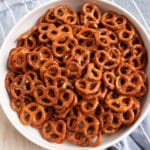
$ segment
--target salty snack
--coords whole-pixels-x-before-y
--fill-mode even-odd
[[[54,8],[49,8],[45,14],[41,16],[34,27],[20,36],[17,41],[17,46],[11,50],[7,61],[8,71],[5,81],[6,88],[10,97],[10,106],[17,113],[20,120],[23,125],[29,125],[38,129],[44,139],[50,142],[62,143],[66,141],[82,146],[98,146],[102,141],[103,134],[111,134],[115,133],[125,126],[131,125],[139,118],[141,107],[141,103],[148,90],[148,85],[147,76],[144,70],[147,62],[147,54],[141,38],[132,23],[124,16],[110,11],[106,11],[102,13],[100,8],[93,3],[88,2],[82,5],[80,12],[76,12],[71,6],[61,5]]]

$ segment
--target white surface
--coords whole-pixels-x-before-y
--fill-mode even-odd
[[[129,134],[139,125],[146,115],[150,106],[150,99],[147,98],[150,96],[150,93],[148,93],[143,102],[142,111],[140,117],[136,123],[132,126],[128,128],[124,129],[119,132],[115,134],[110,136],[104,137],[102,144],[98,147],[94,148],[87,147],[83,148],[71,144],[65,143],[63,145],[61,144],[50,143],[46,141],[42,138],[37,130],[30,127],[24,126],[21,124],[16,114],[10,107],[9,102],[9,98],[6,91],[4,83],[5,76],[7,72],[7,68],[6,64],[9,52],[16,44],[16,40],[19,35],[24,32],[28,29],[32,27],[40,16],[50,7],[54,7],[57,5],[63,4],[67,4],[73,7],[77,10],[81,7],[82,3],[86,2],[86,0],[55,0],[56,1],[52,0],[50,2],[34,10],[19,21],[9,34],[4,43],[2,46],[0,53],[0,81],[1,79],[0,89],[1,105],[5,113],[10,121],[17,130],[23,135],[31,141],[45,148],[53,150],[58,149],[65,150],[69,150],[72,148],[75,150],[87,149],[90,150],[97,149],[99,150],[105,148],[114,144]],[[136,27],[144,41],[145,46],[147,49],[150,44],[148,37],[148,36],[145,31],[135,18],[134,18],[126,11],[117,6],[105,1],[101,1],[95,0],[94,2],[98,4],[99,5],[101,9],[115,11],[126,16]],[[150,76],[150,70],[147,70],[148,76]],[[148,50],[148,54],[150,58],[150,53]],[[150,64],[148,64],[147,68],[149,68]],[[91,1],[93,0],[88,0]]]

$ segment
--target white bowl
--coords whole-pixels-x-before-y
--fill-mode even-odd
[[[100,146],[96,147],[97,148],[85,147],[79,147],[75,145],[68,143],[60,144],[52,143],[45,141],[37,130],[31,127],[27,126],[23,126],[20,122],[17,115],[11,108],[9,102],[9,98],[7,92],[5,88],[5,76],[8,70],[7,69],[7,60],[9,53],[12,48],[16,46],[16,40],[19,36],[19,35],[23,33],[32,27],[36,22],[39,17],[46,12],[47,9],[51,7],[55,7],[56,5],[65,4],[69,5],[76,9],[76,10],[80,9],[82,4],[88,1],[94,1],[92,0],[51,0],[51,1],[44,5],[43,5],[32,11],[20,20],[13,28],[5,40],[1,48],[0,53],[0,82],[1,80],[0,89],[1,105],[3,110],[10,121],[17,130],[25,137],[34,143],[44,148],[53,150],[60,149],[65,150],[69,150],[73,147],[73,150],[91,150],[96,149],[98,150],[106,148],[118,142],[124,138],[137,128],[137,127],[142,121],[145,117],[149,110],[150,106],[150,99],[147,98],[150,97],[150,93],[148,90],[148,92],[144,100],[143,99],[143,104],[141,110],[141,114],[137,121],[131,126],[120,130],[118,133],[108,136],[104,136],[103,140]],[[144,28],[142,26],[137,20],[136,18],[135,18],[125,10],[118,6],[109,2],[105,1],[95,0],[94,3],[95,3],[103,10],[109,10],[117,12],[117,13],[125,15],[135,26],[137,30],[141,36],[144,42],[144,44],[147,50],[149,49],[150,41],[150,39]],[[147,69],[147,75],[148,73],[149,79],[150,77],[150,69]],[[148,63],[147,68],[150,68],[150,61],[148,61]],[[146,51],[148,52],[148,56],[150,59],[150,51]]]

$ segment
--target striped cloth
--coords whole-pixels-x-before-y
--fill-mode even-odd
[[[1,45],[4,39],[10,30],[16,23],[20,19],[27,13],[31,10],[40,5],[48,1],[49,0],[0,0],[0,45]],[[149,120],[150,116],[150,112],[147,117],[145,119],[133,133],[129,136],[120,142],[113,146],[107,149],[110,150],[150,150],[150,122]],[[143,25],[149,34],[150,34],[150,7],[150,0],[108,0],[110,1],[117,4],[121,6],[133,14]]]

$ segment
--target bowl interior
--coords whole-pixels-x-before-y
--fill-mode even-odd
[[[18,131],[28,139],[33,142],[45,148],[50,149],[61,149],[70,150],[68,149],[72,148],[75,150],[86,149],[90,150],[91,149],[102,149],[107,147],[117,142],[127,135],[131,133],[139,124],[144,118],[146,115],[150,106],[150,99],[147,99],[150,95],[149,91],[148,93],[143,101],[143,103],[140,117],[136,122],[135,124],[129,127],[125,128],[121,130],[117,133],[109,136],[104,136],[102,144],[98,147],[94,148],[87,147],[83,148],[84,147],[81,148],[72,144],[67,143],[61,144],[50,143],[46,141],[42,138],[40,134],[37,130],[32,128],[28,126],[23,126],[20,122],[17,115],[10,107],[9,102],[9,98],[7,92],[5,88],[5,76],[7,72],[7,60],[9,53],[12,48],[16,46],[16,40],[19,36],[20,35],[32,27],[40,16],[45,13],[48,8],[54,7],[57,5],[66,4],[72,6],[74,9],[79,10],[84,2],[87,2],[87,0],[56,0],[51,0],[50,2],[36,9],[22,19],[16,25],[11,31],[5,40],[5,41],[2,46],[0,53],[0,77],[1,81],[0,88],[0,94],[1,100],[1,104],[4,111],[10,121]],[[128,12],[122,9],[118,6],[112,4],[108,2],[104,1],[95,0],[94,3],[95,3],[100,7],[102,11],[106,10],[110,10],[126,16],[135,26],[137,30],[141,36],[144,42],[147,51],[149,46],[150,42],[150,41],[145,31],[137,21],[136,19],[131,16]],[[148,76],[150,76],[150,70],[147,69]],[[149,61],[147,67],[148,69],[150,66]],[[148,50],[148,57],[150,57],[150,53]],[[91,1],[93,0],[88,0],[89,1],[93,2]]]

